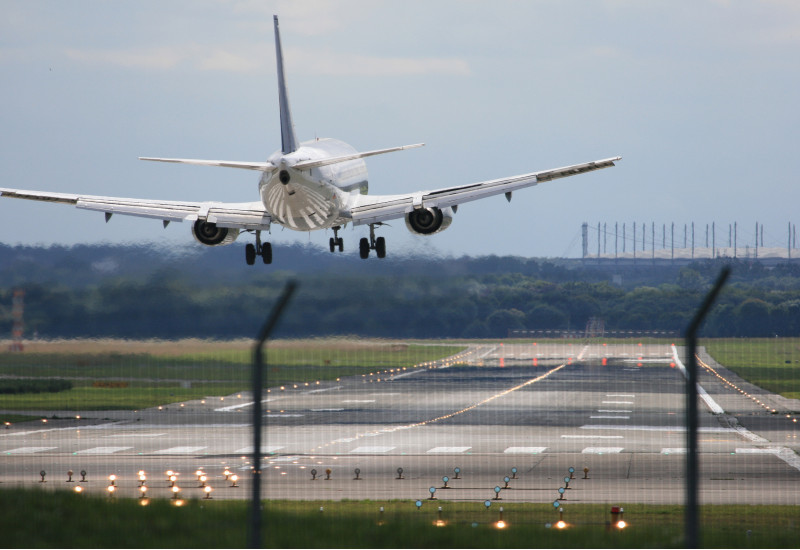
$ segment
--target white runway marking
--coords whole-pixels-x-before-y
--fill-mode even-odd
[[[74,454],[79,455],[83,454],[88,455],[107,455],[112,454],[116,452],[132,449],[134,447],[98,447],[77,452]]]
[[[580,429],[593,430],[599,430],[650,431],[659,432],[663,431],[670,432],[685,432],[684,426],[640,426],[600,425],[594,425],[590,424],[581,426]],[[734,428],[728,428],[700,427],[698,430],[699,433],[729,433],[738,432]]]
[[[612,435],[562,435],[561,438],[574,439],[619,439],[624,438],[624,436]]]
[[[602,401],[603,404],[619,404],[630,405],[634,404],[634,402],[628,401]]]
[[[436,448],[429,449],[426,453],[461,453],[465,452],[472,447],[434,447]]]
[[[115,434],[104,436],[104,438],[131,437],[158,437],[166,435],[166,433],[125,433],[121,434]]]
[[[635,394],[606,394],[606,397],[629,398],[636,398]]]
[[[609,409],[600,409],[596,412],[603,413],[630,413],[633,411],[631,410],[623,410],[617,409],[613,410]]]
[[[373,403],[376,401],[374,400],[344,400],[343,403]]]
[[[736,448],[735,451],[736,454],[777,454],[780,449],[774,448]]]
[[[503,452],[509,454],[539,454],[544,452],[548,447],[509,447]]]
[[[390,446],[361,446],[363,447],[358,447],[350,451],[350,453],[366,453],[370,454],[379,453],[385,453],[391,451],[396,447]]]
[[[261,454],[267,454],[272,453],[280,449],[285,448],[281,446],[261,446]],[[242,448],[235,451],[234,450],[234,454],[252,454],[253,450],[252,446],[248,447]]]
[[[340,412],[346,410],[343,408],[323,408],[319,409],[311,409],[312,412]]]
[[[666,455],[673,454],[686,454],[688,449],[684,448],[662,448],[661,453],[662,454]]]
[[[195,453],[206,448],[207,447],[201,446],[177,446],[179,447],[174,447],[157,451],[152,454],[160,455],[177,454],[190,454]]]
[[[631,416],[623,415],[595,415],[588,417],[591,419],[629,419],[630,417]]]
[[[619,447],[588,447],[582,450],[582,454],[610,454],[619,453],[624,449]]]
[[[58,447],[23,447],[20,448],[4,451],[3,454],[11,455],[12,454],[32,454],[52,450]]]
[[[270,418],[291,418],[302,417],[305,415],[301,414],[292,414],[284,413],[286,414],[274,413],[269,413],[265,415],[265,417]]]

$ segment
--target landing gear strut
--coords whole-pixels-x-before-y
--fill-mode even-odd
[[[338,247],[339,252],[343,252],[343,239],[338,236],[338,231],[342,228],[339,226],[332,227],[334,233],[334,237],[330,238],[329,243],[330,252],[332,253],[335,252],[337,247]]]
[[[264,264],[272,264],[272,250],[271,243],[267,242],[262,244],[261,239],[261,231],[256,229],[256,244],[248,243],[245,248],[246,258],[246,263],[249,265],[254,265],[257,256],[261,256]]]
[[[386,254],[386,248],[385,239],[382,237],[375,237],[375,232],[374,230],[376,225],[382,225],[382,223],[369,224],[370,230],[370,234],[369,239],[365,238],[360,239],[359,246],[359,252],[362,259],[368,258],[370,250],[375,250],[378,258],[385,258]]]

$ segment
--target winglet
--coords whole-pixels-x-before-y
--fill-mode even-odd
[[[288,154],[294,152],[297,148],[297,143],[290,109],[287,89],[284,71],[282,50],[279,29],[278,16],[274,14],[274,29],[278,79],[281,130],[282,150],[283,154]]]

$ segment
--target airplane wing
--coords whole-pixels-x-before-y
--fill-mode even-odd
[[[415,209],[435,207],[441,209],[499,194],[505,194],[510,201],[510,193],[516,190],[533,186],[539,183],[580,174],[614,166],[622,157],[614,157],[606,159],[559,168],[466,185],[401,195],[362,195],[356,196],[350,210],[353,225],[371,224],[399,218]]]
[[[23,190],[0,188],[0,197],[24,199],[73,205],[81,209],[103,212],[107,221],[115,214],[127,215],[162,220],[165,225],[173,221],[187,221],[192,222],[201,219],[225,228],[235,228],[247,230],[268,230],[272,219],[260,202],[240,203],[167,201],[137,199]]]

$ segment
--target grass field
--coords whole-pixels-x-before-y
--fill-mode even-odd
[[[71,390],[49,394],[0,395],[0,409],[19,411],[32,410],[103,410],[136,409],[235,393],[249,388],[252,362],[252,341],[214,342],[191,340],[173,342],[155,341],[88,341],[38,342],[27,345],[25,353],[0,353],[0,377],[70,378],[76,386]],[[267,384],[271,386],[302,384],[376,372],[388,369],[409,368],[456,354],[464,349],[465,345],[435,345],[351,339],[275,341],[266,348]],[[118,382],[127,387],[96,387],[98,382]],[[13,421],[5,419],[0,413],[0,422]]]
[[[683,547],[683,512],[680,506],[624,505],[626,530],[607,529],[610,505],[571,505],[565,508],[564,518],[570,526],[562,531],[554,527],[559,515],[550,504],[511,504],[504,507],[505,530],[496,528],[500,507],[493,504],[488,511],[481,502],[425,504],[418,511],[411,501],[352,501],[330,502],[272,501],[264,503],[263,526],[264,546],[280,548],[564,548]],[[0,490],[0,514],[3,524],[3,548],[59,547],[224,548],[246,546],[248,502],[242,501],[191,500],[179,508],[162,499],[143,507],[136,499],[114,499],[75,494],[70,491],[16,490]],[[800,532],[800,509],[796,507],[734,505],[701,507],[701,545],[707,547],[734,548],[795,548]],[[444,526],[435,526],[441,504]]]
[[[800,338],[751,338],[747,339],[711,339],[702,341],[708,352],[718,362],[750,382],[762,388],[789,398],[800,399]]]

